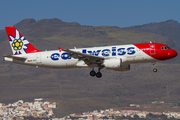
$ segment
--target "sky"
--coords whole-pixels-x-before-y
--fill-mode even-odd
[[[36,20],[56,18],[60,19],[65,22],[77,22],[82,25],[103,26],[112,26],[127,27],[136,25],[140,25],[155,22],[161,22],[172,19],[178,21],[180,24],[180,0],[0,0],[0,30],[4,29],[5,26],[12,26],[24,19],[28,18],[32,18]]]

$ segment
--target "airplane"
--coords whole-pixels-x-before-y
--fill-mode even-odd
[[[130,64],[143,63],[153,63],[153,71],[157,73],[157,68],[155,67],[155,63],[161,61],[171,59],[177,56],[179,54],[174,50],[169,48],[167,45],[159,43],[143,43],[137,44],[117,45],[108,46],[94,47],[82,48],[66,49],[58,48],[57,50],[47,51],[41,51],[36,49],[13,25],[9,27],[5,27],[9,41],[13,54],[14,55],[5,55],[3,59],[5,61],[19,64],[39,67],[48,68],[60,69],[77,68],[91,68],[90,75],[94,77],[101,78],[103,74],[99,71],[104,68],[109,69],[116,71],[130,71]],[[98,68],[97,72],[93,69]]]

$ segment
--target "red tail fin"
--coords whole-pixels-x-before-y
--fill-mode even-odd
[[[5,27],[9,41],[13,54],[13,55],[24,54],[32,53],[37,52],[42,52],[38,50],[34,47],[33,47],[31,43],[27,40],[26,39],[15,27],[11,26],[9,27]]]

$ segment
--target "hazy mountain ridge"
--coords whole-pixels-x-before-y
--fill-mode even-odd
[[[0,80],[1,84],[0,86],[1,94],[0,102],[13,102],[19,99],[28,100],[32,100],[38,97],[49,98],[58,103],[58,108],[57,112],[62,116],[72,113],[88,111],[96,109],[102,109],[119,106],[123,106],[133,102],[138,103],[144,102],[144,100],[158,99],[162,99],[166,98],[167,82],[169,82],[169,92],[172,99],[179,99],[179,87],[180,83],[179,78],[180,67],[179,63],[174,63],[172,59],[168,62],[157,63],[158,73],[153,73],[151,63],[147,64],[143,64],[131,65],[131,70],[127,72],[117,72],[110,70],[102,69],[103,78],[99,79],[89,76],[90,69],[74,69],[58,70],[38,68],[26,66],[23,66],[2,61],[3,57],[1,56],[8,54],[12,54],[5,30],[0,30],[0,45],[1,43],[0,52],[0,68]],[[36,22],[34,19],[26,19],[14,25],[37,49],[43,50],[58,49],[57,47],[68,48],[78,47],[97,46],[136,43],[142,43],[151,41],[158,42],[170,45],[174,44],[172,40],[161,35],[148,32],[118,28],[109,26],[101,26],[97,27],[89,26],[82,26],[76,22],[72,23],[67,23],[55,18],[56,19],[44,19]],[[180,61],[176,57],[175,60]]]
[[[161,35],[167,37],[171,39],[175,42],[177,46],[175,47],[179,47],[178,44],[180,44],[180,33],[179,35],[180,31],[180,23],[176,22],[178,21],[170,20],[166,20],[168,21],[157,23],[152,23],[141,25],[128,27],[124,29],[128,29],[133,30],[144,31],[149,32]]]

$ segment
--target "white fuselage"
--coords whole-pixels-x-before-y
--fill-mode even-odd
[[[92,68],[90,74],[92,77],[95,76],[99,78],[103,77],[100,71],[100,70],[104,68],[111,69],[117,71],[126,71],[130,70],[130,64],[139,63],[155,62],[159,61],[166,60],[176,57],[178,53],[175,50],[171,49],[166,45],[158,43],[151,43],[153,42],[147,43],[136,44],[120,45],[106,46],[98,47],[94,47],[74,49],[63,49],[59,48],[59,50],[49,51],[41,51],[35,48],[14,26],[8,26],[10,27],[5,27],[13,55],[5,55],[4,57],[4,61],[6,61],[20,64],[34,66],[38,67],[53,68],[59,69],[74,68],[84,68],[88,67]],[[93,69],[97,66],[98,70],[97,72]],[[157,73],[157,71],[156,67],[152,70]]]
[[[139,63],[154,62],[159,61],[146,54],[141,50],[132,44],[128,44],[130,45],[118,45],[110,46],[96,47],[84,48],[74,49],[70,49],[70,50],[78,52],[95,56],[104,57],[105,59],[114,58],[123,58],[122,64],[130,64]],[[68,53],[63,51],[55,50],[51,51],[47,51],[32,53],[27,54],[23,55],[19,55],[17,56],[26,57],[27,59],[23,61],[15,60],[13,62],[21,64],[23,64],[35,66],[50,68],[62,69],[67,68],[73,68],[90,67],[82,61],[72,57],[69,57]],[[5,61],[7,61],[11,62],[13,61],[9,58],[6,58]]]

